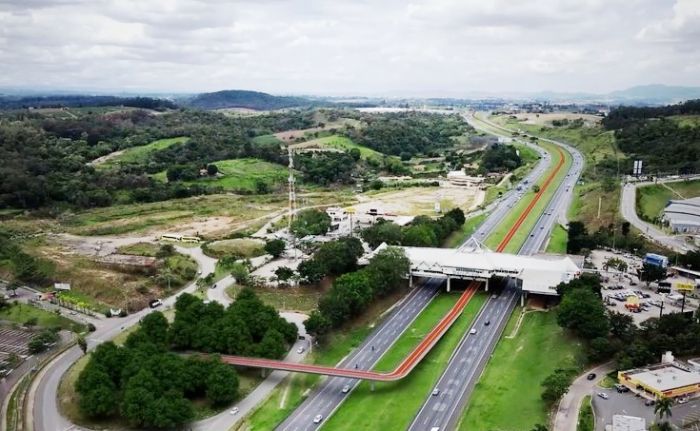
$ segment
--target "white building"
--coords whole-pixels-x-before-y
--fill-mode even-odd
[[[451,171],[447,173],[447,179],[450,184],[458,186],[479,186],[484,182],[485,178],[482,176],[468,176],[462,168],[461,170]]]
[[[674,233],[681,233],[696,234],[700,233],[700,197],[681,200],[671,200],[664,210],[663,221],[666,222]]]

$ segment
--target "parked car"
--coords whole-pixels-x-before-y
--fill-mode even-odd
[[[644,404],[646,405],[644,406],[653,406],[655,403],[655,401],[650,399],[647,399]]]
[[[600,392],[596,395],[599,397],[603,399],[607,399],[606,400],[609,398],[608,394],[601,392]]]

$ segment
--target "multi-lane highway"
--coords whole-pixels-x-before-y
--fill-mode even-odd
[[[518,298],[518,289],[511,280],[500,294],[489,298],[471,327],[476,330],[476,334],[466,333],[458,345],[436,385],[436,391],[431,390],[421,408],[410,425],[409,430],[429,430],[436,427],[442,431],[456,429],[463,410],[498,341]],[[566,176],[553,195],[545,210],[539,217],[533,229],[519,250],[519,254],[534,254],[544,246],[560,211],[566,211],[575,184],[582,170],[583,160],[579,152],[572,148],[560,143],[547,140],[571,152],[573,159]],[[476,118],[471,121],[476,128],[484,128],[482,122],[486,122],[489,132],[497,134],[500,129],[504,136],[509,136],[511,132],[492,123]],[[544,181],[541,191],[548,182],[556,177],[556,170]],[[555,166],[564,166],[563,161],[564,154],[560,152],[557,156],[563,158],[555,162]],[[504,238],[499,248],[503,245],[508,238]]]
[[[351,391],[359,381],[345,378],[331,377],[322,383],[277,429],[287,431],[315,430],[341,405],[348,395],[342,391],[344,386],[349,385]],[[369,339],[356,349],[351,356],[341,363],[338,367],[344,367],[357,365],[359,369],[370,370],[416,317],[419,311],[406,317],[401,316],[402,312],[398,309],[383,324],[393,326],[392,332],[385,331],[381,324],[369,338]],[[489,216],[474,233],[474,237],[481,240],[488,236],[522,196],[525,191],[519,191],[514,188],[505,194],[491,206],[491,212]],[[549,164],[549,154],[539,146],[526,142],[525,143],[543,156],[526,178],[531,184],[543,175]],[[443,283],[439,280],[432,279],[427,282],[425,286],[434,286],[435,289]],[[314,418],[319,414],[323,419],[320,424],[314,422]],[[502,301],[505,307],[509,306],[511,299],[507,301]],[[374,340],[381,339],[381,345],[377,345]],[[357,357],[365,358],[359,363]],[[417,287],[420,291],[426,287]]]

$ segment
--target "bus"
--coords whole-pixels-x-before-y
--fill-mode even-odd
[[[672,286],[671,282],[665,281],[660,281],[656,284],[658,285],[657,289],[657,293],[670,293],[671,291],[671,286]]]
[[[161,240],[174,241],[180,241],[182,240],[182,236],[181,235],[173,234],[165,234],[160,237]]]
[[[195,236],[182,236],[180,240],[181,242],[190,243],[198,243],[202,240],[199,237]]]

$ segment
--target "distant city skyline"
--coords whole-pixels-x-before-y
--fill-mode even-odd
[[[352,95],[426,97],[464,97],[475,93],[512,94],[544,91],[599,94],[652,83],[700,87],[700,2],[693,0],[533,0],[529,2],[437,0],[406,3],[397,0],[341,2],[316,0],[300,1],[146,0],[5,0],[0,3],[0,87],[99,91],[192,93],[230,89],[249,89],[277,94]]]

